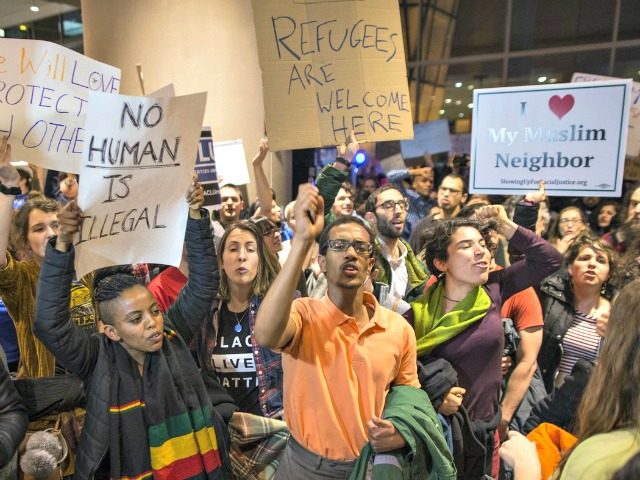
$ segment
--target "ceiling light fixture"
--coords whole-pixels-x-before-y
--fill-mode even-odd
[[[445,113],[445,111],[446,110],[443,109],[439,110],[439,114],[442,115],[446,114]]]
[[[450,98],[446,98],[445,100],[445,104],[450,104],[452,101],[452,99]]]
[[[543,83],[547,81],[547,77],[545,76],[541,76],[536,80],[540,83]]]
[[[470,109],[474,108],[473,107],[473,103],[470,103],[466,106]]]
[[[461,86],[463,85],[462,82],[457,82],[453,85],[457,88],[463,87]]]
[[[35,13],[40,11],[40,9],[35,1],[31,4],[30,8],[31,12],[33,12]]]

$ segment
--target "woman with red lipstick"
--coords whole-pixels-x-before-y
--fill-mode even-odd
[[[577,238],[568,251],[565,259],[566,271],[560,272],[547,278],[540,287],[544,322],[544,340],[537,360],[548,391],[561,384],[578,359],[583,358],[593,362],[599,355],[601,339],[604,335],[610,307],[609,300],[613,296],[610,288],[604,288],[610,274],[614,270],[615,252],[605,241],[585,236]]]
[[[241,411],[267,417],[282,416],[282,373],[280,355],[258,345],[253,334],[256,315],[263,297],[273,282],[280,268],[277,258],[266,246],[264,236],[253,221],[241,221],[228,227],[220,243],[218,260],[220,275],[220,282],[212,317],[203,327],[198,351],[203,368],[216,375],[221,385],[225,388]]]
[[[508,218],[503,207],[494,205],[479,208],[476,213],[477,220],[459,218],[436,222],[426,234],[425,252],[427,267],[440,277],[419,300],[412,302],[414,330],[416,334],[418,359],[425,365],[437,360],[439,364],[445,361],[455,370],[447,377],[444,389],[440,383],[440,398],[435,398],[428,385],[434,378],[421,378],[421,382],[440,413],[447,416],[456,414],[462,404],[478,441],[482,444],[485,454],[457,462],[458,470],[471,478],[485,474],[497,474],[498,466],[495,432],[501,417],[498,401],[502,379],[501,366],[504,338],[500,311],[503,300],[524,289],[537,284],[560,267],[561,257],[553,247],[529,230],[519,227]],[[489,272],[491,254],[487,247],[482,221],[492,222],[491,228],[502,234],[512,246],[526,255],[526,259],[501,270]],[[472,452],[468,444],[461,454],[468,456]],[[470,470],[474,461],[476,469]]]

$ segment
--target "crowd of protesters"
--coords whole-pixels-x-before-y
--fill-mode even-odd
[[[140,264],[109,267],[75,279],[73,237],[81,229],[82,213],[76,202],[80,180],[77,175],[50,171],[39,182],[34,167],[13,167],[7,137],[0,146],[0,478],[327,479],[459,478],[464,479],[636,479],[640,471],[640,185],[626,183],[623,199],[552,197],[541,187],[520,197],[472,195],[467,191],[468,157],[438,163],[427,157],[410,161],[414,168],[355,176],[352,161],[360,146],[353,132],[311,184],[299,185],[296,201],[281,206],[262,167],[269,154],[268,139],[261,140],[253,162],[256,197],[252,202],[241,185],[221,184],[219,210],[203,209],[204,191],[195,178],[185,188],[189,214],[180,266]]]

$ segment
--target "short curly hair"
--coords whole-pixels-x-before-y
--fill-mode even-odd
[[[435,275],[442,273],[435,265],[436,260],[444,261],[448,260],[448,248],[451,243],[452,237],[459,228],[466,227],[471,227],[476,229],[484,237],[486,233],[484,224],[474,219],[468,218],[459,218],[457,217],[452,219],[436,221],[425,231],[424,239],[425,261],[430,272]]]

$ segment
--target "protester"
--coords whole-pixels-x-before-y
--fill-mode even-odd
[[[549,238],[549,242],[562,254],[565,254],[571,245],[578,236],[584,232],[590,233],[584,213],[578,207],[570,206],[561,210],[555,224],[552,228]]]
[[[409,201],[409,205],[405,229],[403,236],[408,239],[414,226],[423,218],[428,214],[432,207],[436,205],[436,201],[431,197],[434,183],[434,175],[433,168],[428,166],[411,169],[394,170],[388,173],[389,181],[397,187]],[[411,188],[405,188],[404,183],[407,179],[411,179]]]
[[[534,285],[559,268],[561,256],[547,243],[528,230],[518,226],[509,219],[502,206],[485,206],[477,210],[476,215],[482,221],[492,220],[497,222],[497,231],[525,254],[527,258],[504,269],[490,272],[490,254],[480,225],[477,221],[461,218],[434,223],[426,238],[426,258],[429,269],[440,278],[423,295],[412,303],[411,319],[416,334],[418,358],[424,361],[431,359],[445,359],[455,368],[459,385],[445,394],[443,404],[452,406],[454,412],[461,403],[466,407],[471,422],[483,423],[476,430],[484,432],[480,439],[482,447],[486,449],[485,474],[496,475],[498,471],[495,431],[501,419],[498,401],[502,377],[501,366],[504,338],[500,312],[501,303],[517,292]]]
[[[14,455],[23,439],[27,429],[28,419],[25,407],[19,395],[14,386],[5,364],[4,352],[0,346],[0,478],[4,479],[17,478],[16,473],[16,466]]]
[[[196,477],[214,479],[228,478],[224,465],[223,443],[215,427],[217,419],[198,369],[188,348],[191,338],[207,317],[217,286],[215,267],[216,260],[207,212],[200,209],[204,196],[202,187],[194,183],[187,192],[189,215],[185,240],[188,253],[189,281],[165,317],[149,291],[130,275],[114,275],[103,278],[95,287],[95,301],[105,324],[104,334],[90,336],[71,321],[68,308],[74,253],[72,238],[81,226],[82,214],[73,201],[60,212],[60,228],[57,239],[48,243],[40,274],[36,312],[35,329],[38,336],[61,360],[66,367],[84,380],[87,393],[87,414],[77,453],[76,474],[77,478],[130,478],[155,477],[183,479]]]
[[[331,212],[335,218],[352,215],[354,210],[354,205],[355,189],[350,183],[345,181],[341,185],[341,187],[334,200],[334,204],[331,208]]]
[[[218,266],[220,274],[220,281],[212,315],[203,325],[199,337],[199,356],[201,366],[215,374],[221,385],[227,389],[240,411],[267,417],[282,416],[282,373],[280,355],[258,345],[254,335],[256,316],[263,298],[281,268],[277,259],[265,246],[265,239],[252,221],[243,221],[230,226],[221,240]]]
[[[0,293],[7,310],[15,325],[20,353],[21,363],[18,374],[34,378],[53,376],[56,372],[56,362],[54,356],[33,334],[37,279],[47,243],[58,231],[57,203],[53,200],[38,196],[29,199],[26,204],[17,211],[12,222],[12,211],[13,195],[9,192],[0,194]],[[75,323],[90,332],[96,331],[96,322],[89,291],[85,284],[75,281],[69,285],[72,308],[71,317]],[[18,172],[10,163],[11,148],[5,136],[0,143],[0,181],[5,188],[16,187],[20,178]],[[10,228],[12,229],[13,245],[16,251],[15,256],[8,251]]]
[[[603,296],[603,288],[614,268],[615,254],[606,242],[587,236],[579,236],[569,249],[565,258],[566,272],[559,272],[545,279],[540,287],[544,321],[544,331],[543,342],[538,358],[538,363],[548,392],[563,382],[565,376],[569,374],[577,360],[581,358],[595,362],[601,348],[601,340],[609,314],[612,292],[606,290]]]
[[[367,199],[365,219],[375,228],[377,234],[374,249],[375,260],[379,271],[376,280],[377,289],[385,287],[386,294],[378,292],[378,297],[386,307],[402,314],[410,308],[408,302],[422,294],[428,275],[426,269],[420,260],[415,255],[411,247],[402,237],[405,227],[409,203],[400,190],[390,183],[378,189]],[[389,300],[384,300],[385,295]]]
[[[594,234],[600,237],[614,229],[617,228],[617,218],[620,211],[620,203],[614,200],[603,200],[592,213],[589,219],[590,227]]]
[[[218,220],[212,220],[212,227],[214,234],[214,241],[217,249],[225,230],[228,226],[240,220],[243,211],[245,207],[244,200],[239,186],[227,182],[220,187],[221,207],[217,212]]]
[[[603,239],[609,243],[618,253],[624,253],[629,245],[640,235],[640,184],[635,184],[626,194],[623,204],[624,206],[619,215],[622,225],[618,228],[610,232],[603,235]]]
[[[405,394],[415,402],[422,392],[418,389],[414,337],[409,326],[403,319],[378,304],[374,296],[363,291],[366,278],[374,267],[373,250],[374,235],[359,218],[344,217],[323,229],[324,202],[317,189],[308,184],[299,188],[295,209],[296,231],[290,256],[262,303],[256,322],[256,338],[264,347],[281,349],[284,374],[284,413],[292,435],[275,478],[292,479],[347,478],[356,465],[355,460],[368,440],[375,453],[389,452],[410,445],[430,449],[432,469],[452,475],[451,457],[447,454],[442,435],[435,427],[435,411],[429,424],[434,426],[430,440],[423,443],[410,442],[399,432],[395,423],[381,418],[389,389],[396,385],[410,389]],[[328,294],[322,299],[299,299],[291,301],[307,252],[322,231],[320,265],[328,280]],[[416,410],[406,409],[406,415],[427,415]]]
[[[614,302],[610,316],[606,339],[598,362],[591,376],[578,411],[577,444],[561,462],[554,478],[561,480],[584,478],[596,480],[608,480],[640,452],[640,412],[639,407],[640,389],[640,351],[638,347],[640,327],[640,298],[637,294],[640,282],[636,280],[624,287]],[[501,449],[501,457],[515,468],[515,480],[540,480],[538,459],[536,453],[519,434],[511,433],[512,438]]]

